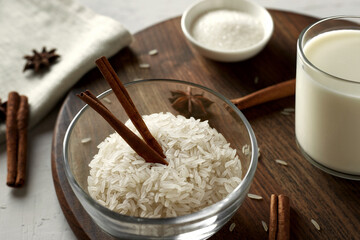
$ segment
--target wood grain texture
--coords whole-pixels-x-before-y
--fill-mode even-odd
[[[350,181],[331,176],[317,169],[303,158],[295,142],[294,123],[294,114],[286,115],[280,114],[285,107],[294,107],[294,97],[288,97],[283,99],[260,105],[243,111],[253,128],[257,138],[261,153],[257,170],[250,192],[263,196],[263,200],[246,199],[234,217],[216,234],[210,239],[266,239],[268,233],[264,231],[261,222],[262,220],[268,223],[271,193],[284,194],[291,198],[291,239],[360,239],[360,210],[359,206],[360,192],[360,182]],[[301,31],[308,25],[316,21],[314,18],[287,12],[271,10],[275,25],[274,34],[266,48],[257,56],[247,61],[235,63],[220,63],[203,58],[191,47],[182,34],[179,17],[165,21],[135,34],[135,40],[129,48],[124,49],[109,60],[124,83],[138,78],[171,78],[197,83],[218,91],[230,99],[240,97],[260,89],[295,77],[296,51],[296,41]],[[94,224],[75,197],[66,179],[63,164],[62,143],[66,129],[76,113],[84,104],[74,95],[89,88],[94,94],[98,94],[109,88],[97,69],[92,69],[80,81],[68,94],[59,113],[54,132],[52,148],[52,170],[54,183],[59,202],[71,228],[79,239],[113,239]],[[313,217],[321,227],[321,231],[316,230],[310,221]],[[154,56],[149,56],[148,51],[157,48],[159,53]],[[148,69],[140,68],[139,63],[148,63],[152,66]],[[274,159],[281,159],[287,162],[287,166],[279,165]],[[229,228],[232,222],[237,226],[230,233]],[[258,83],[253,82],[258,77]]]

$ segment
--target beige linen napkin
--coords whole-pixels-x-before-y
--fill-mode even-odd
[[[30,127],[39,122],[77,81],[89,70],[95,66],[94,62],[97,57],[104,56],[109,57],[113,55],[132,41],[132,36],[120,23],[110,18],[97,14],[73,0],[0,0],[0,97],[3,102],[7,100],[9,91],[15,91],[28,96],[30,107]],[[49,71],[42,74],[34,74],[32,70],[22,71],[26,62],[23,58],[24,55],[32,55],[32,48],[41,51],[44,45],[49,50],[56,47],[57,53],[61,56],[57,62],[51,66]],[[0,126],[0,143],[5,139],[5,125],[3,122]]]

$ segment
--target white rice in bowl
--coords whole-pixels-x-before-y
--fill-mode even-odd
[[[170,113],[157,113],[143,116],[144,121],[153,135],[163,148],[169,165],[147,163],[129,147],[127,143],[116,133],[112,134],[98,145],[99,151],[90,163],[90,175],[88,179],[88,190],[92,198],[104,206],[118,213],[132,216],[149,218],[172,217],[193,213],[223,199],[237,187],[241,181],[241,163],[235,149],[231,148],[224,137],[214,129],[210,127],[207,121],[202,122],[193,118],[188,119],[180,115],[176,116]],[[125,123],[134,132],[139,135],[130,120]]]

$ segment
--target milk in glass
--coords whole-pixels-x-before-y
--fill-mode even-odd
[[[334,170],[350,174],[360,175],[360,30],[335,30],[322,33],[307,41],[303,47],[302,52],[305,56],[307,60],[298,52],[296,91],[296,135],[298,143],[308,156],[317,162],[325,166]]]

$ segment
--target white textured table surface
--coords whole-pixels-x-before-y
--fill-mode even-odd
[[[58,202],[53,184],[51,172],[51,145],[53,129],[60,104],[36,127],[29,134],[30,138],[28,156],[28,180],[26,186],[21,189],[12,189],[6,186],[6,149],[4,144],[0,145],[0,239],[10,240],[15,239],[76,239],[65,219]],[[170,1],[166,0],[133,0],[129,1],[109,0],[105,1],[97,0],[80,0],[81,3],[91,8],[96,12],[114,18],[123,24],[131,33],[135,33],[158,22],[180,15],[193,0]],[[290,0],[254,0],[267,8],[286,10],[318,17],[325,17],[335,15],[360,15],[360,0],[304,0],[300,1]]]

